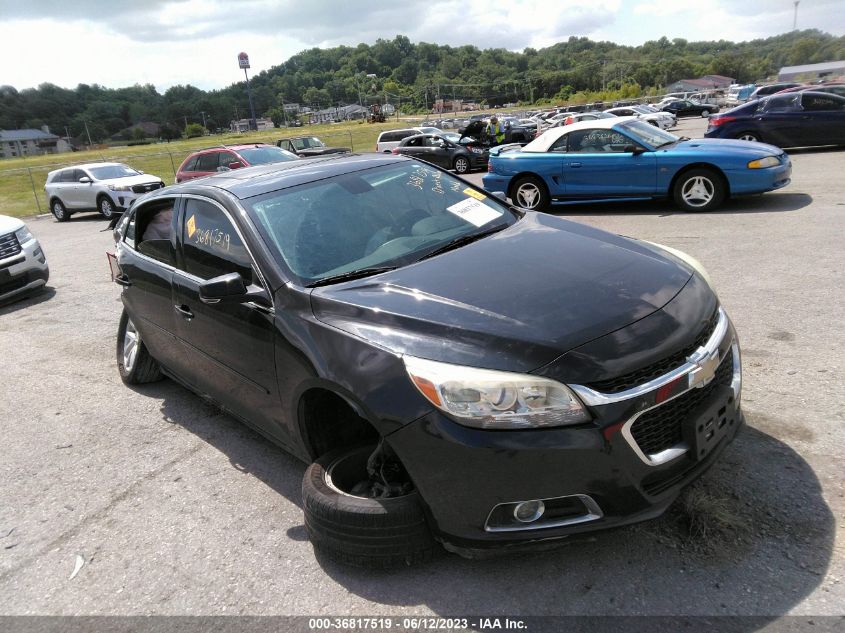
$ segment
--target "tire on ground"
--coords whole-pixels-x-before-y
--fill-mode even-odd
[[[56,198],[51,201],[51,212],[58,222],[67,222],[70,218],[70,214],[61,200]]]
[[[719,207],[726,197],[727,190],[721,175],[710,169],[704,168],[695,168],[682,173],[675,181],[672,192],[675,203],[683,210],[688,212],[709,211]],[[699,194],[693,189],[697,184],[700,188],[702,198],[695,198]]]
[[[158,362],[151,356],[136,330],[136,349],[134,361],[128,370],[124,360],[124,345],[128,326],[130,322],[125,308],[120,319],[117,338],[116,355],[120,377],[125,384],[140,384],[158,381],[163,377]]]
[[[387,568],[424,562],[434,556],[435,542],[427,525],[419,493],[415,490],[401,497],[373,499],[346,494],[329,485],[327,473],[337,461],[347,459],[358,459],[365,463],[375,446],[359,446],[329,453],[312,463],[306,471],[303,480],[302,495],[305,525],[315,550],[335,562],[358,567],[373,568]]]
[[[540,211],[544,211],[548,210],[551,200],[545,185],[540,179],[534,176],[523,176],[513,183],[510,197],[514,205],[520,207]],[[533,192],[533,197],[529,200],[524,196],[520,195],[520,189],[524,189],[528,192]]]

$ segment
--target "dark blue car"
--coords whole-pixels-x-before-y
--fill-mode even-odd
[[[825,92],[803,91],[778,94],[742,105],[710,118],[705,137],[765,142],[780,147],[796,147],[830,145],[845,145],[845,97]]]
[[[716,208],[729,196],[762,193],[783,187],[790,183],[791,161],[783,150],[770,145],[740,141],[680,138],[637,119],[625,117],[583,122],[549,130],[517,152],[506,146],[491,150],[488,172],[482,179],[484,188],[492,192],[505,192],[518,207],[547,211],[551,203],[669,198],[685,211],[708,211]]]

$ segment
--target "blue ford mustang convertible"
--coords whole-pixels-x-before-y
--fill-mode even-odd
[[[483,178],[483,187],[490,192],[504,191],[516,206],[545,211],[555,202],[572,202],[672,198],[684,211],[705,211],[715,209],[730,196],[761,193],[784,187],[790,182],[791,162],[787,154],[775,146],[749,141],[681,138],[638,120],[617,118],[587,121],[549,130],[523,148],[504,146],[491,150],[487,173]]]

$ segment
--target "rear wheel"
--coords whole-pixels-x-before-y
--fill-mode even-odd
[[[533,176],[526,176],[517,180],[513,186],[511,198],[516,206],[532,210],[545,211],[549,208],[550,202],[550,196],[543,182],[539,179]]]
[[[743,140],[747,141],[760,142],[761,138],[759,134],[752,132],[742,132],[736,136],[737,140]]]
[[[431,558],[435,550],[435,543],[426,523],[420,496],[409,482],[396,488],[390,496],[378,495],[380,482],[373,482],[368,472],[368,461],[374,459],[375,446],[368,445],[344,449],[325,455],[310,465],[303,478],[302,495],[305,524],[315,550],[336,562],[358,567],[383,568],[419,563]],[[385,467],[381,464],[378,471],[384,471]]]
[[[67,211],[65,205],[57,198],[52,201],[51,206],[51,211],[57,221],[62,222],[69,221],[70,215]]]
[[[706,109],[704,110],[702,110],[701,115],[704,119],[705,118],[709,117],[710,113],[710,111]]]
[[[464,156],[457,156],[454,160],[453,167],[456,173],[461,174],[466,174],[470,169],[470,164],[468,159]]]
[[[673,196],[676,204],[686,211],[709,211],[719,206],[725,198],[726,188],[720,176],[712,170],[706,169],[692,169],[679,176],[674,185]]]
[[[158,362],[150,355],[139,334],[134,324],[124,309],[119,324],[116,353],[118,367],[121,379],[127,384],[142,384],[156,381],[162,378]]]

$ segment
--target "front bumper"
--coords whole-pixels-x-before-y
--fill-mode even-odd
[[[733,439],[743,423],[740,407],[741,373],[738,343],[732,326],[725,315],[723,324],[685,365],[634,390],[610,395],[578,391],[593,415],[593,422],[576,427],[515,431],[487,431],[464,427],[436,411],[388,436],[388,441],[403,462],[424,500],[434,533],[451,550],[466,552],[537,544],[579,533],[614,527],[659,516],[675,499],[683,488],[703,473]],[[543,499],[548,513],[531,524],[514,520],[509,510],[517,503]],[[677,432],[670,451],[644,450],[638,442],[654,442],[653,433]],[[650,415],[658,417],[659,430],[633,426]],[[710,446],[705,439],[707,423],[715,424]]]
[[[21,251],[13,256],[0,260],[0,301],[5,301],[45,285],[49,278],[49,268],[46,262],[46,258],[37,239],[32,239],[21,245]]]
[[[778,189],[787,186],[791,181],[792,164],[791,159],[787,156],[784,162],[774,167],[759,169],[750,169],[730,170],[726,171],[730,186],[731,195],[740,195],[761,193]]]

